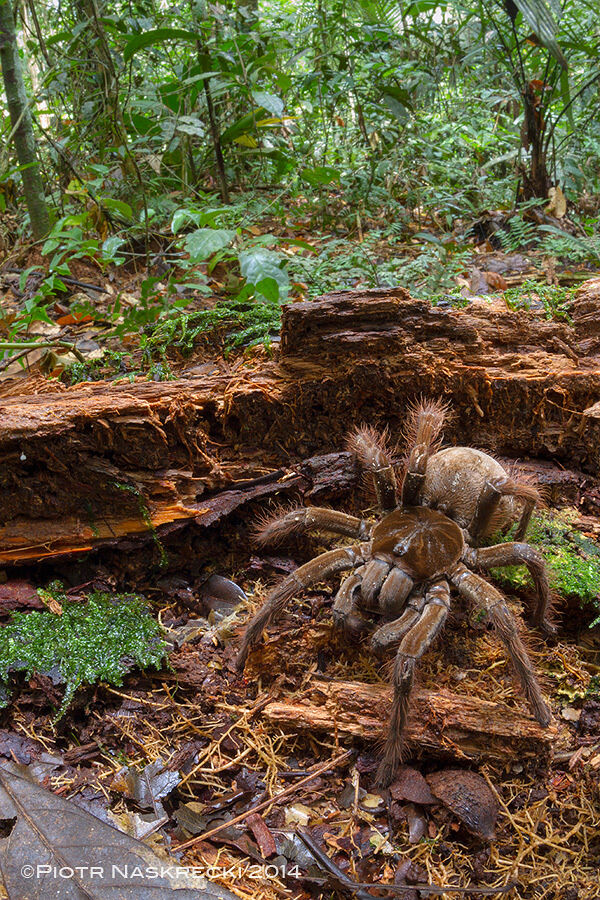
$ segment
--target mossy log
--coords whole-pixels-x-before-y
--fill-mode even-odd
[[[407,739],[414,752],[425,751],[430,755],[447,756],[457,759],[505,761],[509,759],[548,759],[559,732],[554,724],[544,730],[532,717],[501,704],[443,690],[433,691],[415,689],[412,696],[412,707],[407,730]],[[350,682],[315,679],[308,690],[300,697],[287,702],[271,702],[261,713],[273,725],[296,732],[325,733],[331,737],[360,738],[372,744],[382,738],[390,716],[391,692],[389,686]]]
[[[570,310],[570,321],[547,321],[545,314],[509,310],[500,300],[474,299],[466,308],[434,307],[400,289],[332,293],[314,302],[290,304],[284,308],[280,346],[273,360],[238,368],[235,373],[187,377],[171,382],[93,383],[36,395],[0,397],[0,564],[34,561],[93,549],[128,537],[145,536],[191,523],[203,530],[251,499],[294,491],[310,496],[315,472],[299,469],[299,461],[315,453],[326,454],[341,450],[347,432],[356,422],[389,427],[393,437],[400,435],[409,405],[423,394],[450,400],[454,413],[445,434],[449,443],[470,443],[501,455],[553,459],[595,476],[600,448],[600,280],[586,283]],[[340,497],[353,478],[337,486],[339,453],[322,499]],[[346,457],[342,467],[354,474]]]

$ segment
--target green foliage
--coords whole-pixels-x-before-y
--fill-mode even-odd
[[[149,330],[148,334],[143,337],[142,348],[146,361],[165,360],[168,352],[177,351],[185,355],[190,353],[198,340],[216,333],[223,336],[225,353],[242,346],[249,347],[261,343],[268,347],[280,328],[281,307],[277,300],[253,299],[248,290],[245,297],[242,292],[235,300],[218,302],[213,308],[190,313],[179,313],[164,320]]]
[[[50,675],[54,680],[67,685],[56,720],[63,716],[79,686],[104,681],[114,685],[121,685],[125,674],[134,666],[160,668],[166,655],[166,646],[159,636],[159,625],[148,612],[143,597],[132,595],[114,595],[98,592],[91,593],[84,604],[70,601],[59,583],[55,582],[39,595],[49,595],[62,606],[62,616],[48,611],[12,612],[9,622],[0,629],[0,706],[6,706],[9,700],[8,687],[10,673],[22,671],[28,679],[35,673]]]
[[[600,615],[600,545],[581,534],[573,525],[578,514],[573,510],[566,509],[556,512],[537,512],[532,518],[526,540],[540,550],[547,564],[551,587],[562,596],[578,598],[583,605],[591,605]],[[497,579],[518,588],[533,586],[525,567],[509,567],[493,570]],[[599,614],[589,627],[600,624]],[[503,540],[511,540],[510,532]]]
[[[522,248],[530,245],[536,241],[537,229],[534,224],[525,220],[519,215],[515,215],[509,221],[508,226],[508,230],[501,230],[496,233],[504,252],[514,252]]]
[[[504,293],[504,298],[510,309],[530,309],[541,304],[548,319],[563,319],[570,323],[568,309],[576,288],[569,288],[552,285],[543,282],[527,279],[518,287],[507,289]]]
[[[592,232],[583,236],[576,236],[555,227],[543,225],[539,227],[539,232],[544,232],[545,236],[542,242],[542,249],[545,256],[560,258],[571,264],[586,263],[591,263],[596,266],[600,265],[600,234]],[[593,226],[597,226],[597,221],[594,221]]]
[[[408,288],[412,296],[435,301],[448,299],[448,292],[456,292],[455,277],[464,272],[469,251],[461,250],[451,242],[447,243],[432,235],[423,233],[416,236],[421,239],[417,255],[407,255],[406,248],[397,248],[403,254],[389,256],[387,248],[394,240],[379,230],[374,230],[366,234],[362,243],[345,239],[329,239],[319,251],[313,246],[310,253],[304,255],[296,254],[288,263],[291,280],[305,282],[309,287],[309,297],[315,297],[326,292],[346,288],[400,286]],[[458,304],[465,304],[463,298],[455,299]]]

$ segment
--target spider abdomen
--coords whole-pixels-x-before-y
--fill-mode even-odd
[[[397,509],[388,515],[375,527],[372,537],[372,548],[373,556],[385,559],[397,565],[416,581],[425,581],[451,571],[461,558],[464,548],[464,539],[460,527],[446,516],[436,510],[421,507]]]

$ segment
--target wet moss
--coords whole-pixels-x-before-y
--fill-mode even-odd
[[[582,605],[591,605],[600,614],[600,546],[575,528],[574,523],[577,517],[576,511],[570,508],[554,512],[539,512],[533,516],[527,535],[527,541],[538,548],[545,558],[548,569],[551,588],[561,596],[578,598]],[[516,588],[533,587],[530,577],[525,567],[509,567],[494,570],[493,574],[499,581]],[[597,625],[600,621],[599,614],[590,625]],[[501,540],[512,540],[511,532]]]
[[[8,623],[0,629],[0,706],[7,706],[9,699],[9,675],[22,670],[29,679],[34,673],[50,675],[55,683],[65,683],[65,693],[55,720],[63,716],[79,686],[104,681],[117,686],[122,684],[123,676],[135,666],[160,668],[166,654],[166,646],[160,637],[159,625],[147,610],[144,599],[136,595],[115,595],[99,592],[90,593],[85,603],[72,602],[63,592],[61,586],[55,583],[39,594],[43,597],[49,595],[63,607],[61,616],[48,611],[14,612]]]

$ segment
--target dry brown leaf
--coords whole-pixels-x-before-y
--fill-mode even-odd
[[[177,900],[236,900],[232,893],[200,876],[192,874],[174,860],[157,856],[149,847],[125,834],[73,803],[46,790],[28,778],[28,768],[9,764],[0,767],[0,817],[2,824],[0,843],[0,868],[9,900],[107,900],[160,900],[175,891]]]

